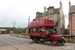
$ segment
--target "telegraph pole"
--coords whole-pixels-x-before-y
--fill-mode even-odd
[[[13,25],[14,23],[13,30],[13,34],[15,30],[15,20],[14,22]]]
[[[15,26],[15,21],[14,23],[14,28]]]
[[[29,34],[29,27],[30,17],[29,15],[28,22],[27,34]]]

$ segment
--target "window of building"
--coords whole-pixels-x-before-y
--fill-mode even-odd
[[[57,20],[54,20],[54,22],[57,22]]]
[[[49,9],[49,13],[50,15],[50,11]]]
[[[71,16],[72,21],[74,18],[74,16]]]
[[[51,13],[53,13],[53,9],[51,9]]]
[[[38,20],[40,20],[39,18]]]
[[[49,16],[48,19],[51,19]]]
[[[52,16],[50,17],[51,19],[52,21]]]

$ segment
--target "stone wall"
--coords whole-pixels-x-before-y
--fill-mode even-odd
[[[75,13],[71,13],[73,14],[69,14],[69,31],[70,29],[69,34],[71,34],[69,35],[75,35]],[[73,15],[73,20],[71,20],[71,19]],[[71,33],[71,28],[72,30],[72,34]],[[71,25],[72,25],[72,26],[71,27]]]
[[[24,38],[29,38],[29,35],[25,34],[19,34],[15,33],[17,34],[12,34],[12,36],[14,36]]]
[[[75,36],[65,36],[64,38],[66,42],[74,42],[75,44]]]
[[[65,41],[68,42],[72,42],[73,43],[74,42],[75,44],[75,36],[64,36]],[[29,38],[29,35],[25,34],[12,34],[12,36],[14,36],[24,38]]]

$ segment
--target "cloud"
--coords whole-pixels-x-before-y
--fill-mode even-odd
[[[27,27],[28,16],[25,12],[25,14],[19,13],[21,12],[14,10],[16,9],[11,9],[10,11],[6,12],[4,12],[5,9],[2,9],[0,12],[1,13],[0,16],[0,27],[13,27],[14,26],[14,22],[15,22],[15,26],[18,27],[19,27],[19,26],[23,28],[26,27]],[[5,13],[3,15],[2,11],[3,12]]]
[[[60,3],[59,5],[60,1],[60,0],[4,0],[0,0],[0,27],[4,26],[5,27],[13,27],[14,26],[13,22],[14,23],[15,20],[15,25],[17,27],[21,26],[19,27],[27,27],[28,22],[28,18],[30,15],[30,20],[31,22],[34,18],[35,20],[36,14],[37,11],[41,12],[45,11],[43,9],[45,5],[48,9],[49,6],[54,6],[56,8],[60,7]],[[68,18],[68,2],[69,0],[66,0],[65,2],[65,0],[61,0],[62,2],[63,3],[63,7],[64,15],[66,14]],[[69,19],[65,19],[66,22],[67,21],[66,23],[65,21],[65,24],[66,28],[68,24],[68,20]],[[70,1],[72,2],[72,5],[75,5],[74,1],[75,1],[75,0],[71,0]]]

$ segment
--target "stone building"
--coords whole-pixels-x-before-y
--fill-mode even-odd
[[[70,29],[69,34],[71,35],[75,35],[75,5],[71,6],[71,2],[69,0],[69,31]]]
[[[48,7],[46,11],[46,7],[44,7],[44,12],[36,12],[36,18],[34,20],[49,19],[55,21],[53,22],[58,22],[58,26],[56,27],[55,28],[57,33],[55,34],[59,34],[59,35],[64,33],[65,26],[64,15],[62,7],[62,4],[60,0],[60,7],[59,8],[55,8],[52,6]]]

